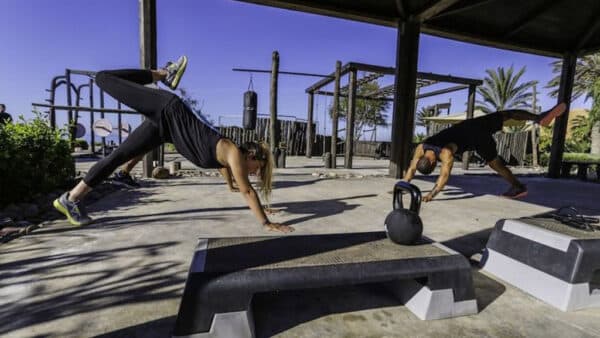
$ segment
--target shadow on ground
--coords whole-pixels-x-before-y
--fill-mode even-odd
[[[78,252],[73,254],[65,253],[22,259],[0,264],[0,273],[2,277],[0,287],[7,288],[14,286],[26,287],[40,282],[39,278],[32,280],[33,276],[44,276],[41,281],[64,280],[72,283],[59,290],[46,289],[42,286],[36,287],[30,291],[31,297],[14,301],[5,301],[0,309],[0,335],[36,324],[48,322],[80,313],[92,312],[122,305],[149,302],[180,297],[180,288],[186,279],[175,277],[188,269],[179,262],[165,260],[148,264],[132,263],[126,266],[121,266],[116,263],[122,260],[122,256],[160,256],[171,247],[175,246],[178,242],[164,242],[151,245],[141,245],[105,250],[99,250],[87,253]],[[91,269],[86,271],[76,267],[89,266],[100,261],[103,268],[95,270]],[[49,331],[43,335],[53,335]],[[166,269],[174,273],[165,273]],[[116,268],[105,268],[112,266]]]
[[[600,195],[600,184],[572,179],[554,179],[546,178],[540,175],[517,175],[518,179],[528,186],[528,195],[518,201],[530,203],[545,207],[556,209],[569,205],[589,215],[600,215],[600,205],[594,197]],[[499,176],[492,174],[467,174],[450,176],[448,184],[451,188],[447,188],[431,202],[434,203],[451,200],[472,198],[484,195],[500,195],[508,189],[509,185]],[[438,176],[417,176],[418,179],[434,184]],[[422,193],[427,193],[430,189],[424,189]]]

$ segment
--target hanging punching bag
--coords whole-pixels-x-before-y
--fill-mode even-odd
[[[248,129],[254,130],[256,126],[257,112],[257,93],[251,90],[249,90],[244,93],[244,99],[243,122],[243,128]]]

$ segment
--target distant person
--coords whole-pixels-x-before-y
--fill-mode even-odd
[[[12,122],[13,121],[12,116],[8,113],[6,112],[6,108],[5,104],[0,104],[0,125],[5,125]]]
[[[506,110],[463,121],[436,134],[426,139],[416,147],[414,155],[409,168],[404,176],[404,180],[408,181],[412,180],[416,171],[426,175],[430,174],[435,169],[438,159],[442,163],[439,177],[434,187],[429,194],[423,197],[424,202],[430,201],[443,189],[447,182],[451,172],[454,160],[454,155],[473,150],[477,152],[490,167],[511,184],[511,188],[502,195],[509,198],[519,198],[527,195],[527,188],[512,173],[498,156],[495,139],[491,136],[496,132],[501,130],[505,121],[510,120],[528,120],[535,121],[543,126],[547,126],[554,118],[563,114],[566,109],[565,103],[560,103],[548,111],[538,115],[522,110]]]
[[[81,201],[88,192],[105,179],[120,165],[157,147],[166,142],[173,143],[178,152],[191,162],[202,168],[218,168],[227,174],[226,180],[230,183],[234,177],[239,190],[257,219],[268,231],[292,232],[294,228],[269,221],[262,207],[256,192],[250,183],[247,175],[254,174],[260,177],[263,196],[268,199],[272,186],[273,157],[267,144],[248,142],[238,147],[229,139],[224,137],[213,128],[200,120],[181,98],[171,92],[145,87],[145,84],[161,81],[171,89],[175,89],[179,83],[187,64],[187,59],[184,55],[176,62],[167,64],[165,68],[154,70],[127,69],[121,70],[100,71],[95,76],[97,85],[104,91],[119,101],[143,114],[146,118],[116,150],[96,163],[79,183],[71,190],[66,192],[53,202],[54,207],[66,216],[72,225],[84,225],[92,222]]]

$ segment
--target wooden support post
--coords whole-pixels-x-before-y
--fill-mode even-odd
[[[94,111],[90,109],[90,127],[91,141],[90,148],[93,156],[95,153],[95,134],[93,126],[94,122]],[[90,78],[89,83],[89,90],[90,88],[89,97],[89,104],[90,108],[94,108],[94,80]]]
[[[567,53],[563,58],[562,70],[561,75],[557,102],[562,102],[566,103],[566,109],[565,113],[555,119],[550,158],[548,173],[548,176],[552,178],[559,178],[564,149],[564,145],[571,100],[576,64],[577,58],[575,53]]]
[[[336,61],[334,87],[333,108],[331,142],[331,168],[334,169],[336,168],[337,144],[338,125],[339,103],[340,82],[341,72],[341,61]]]
[[[410,159],[410,152],[414,130],[415,101],[417,74],[418,51],[419,45],[420,23],[409,20],[404,22],[400,21],[397,28],[397,46],[395,76],[395,87],[392,123],[392,135],[391,154],[389,170],[390,177],[401,178],[405,170],[408,168]]]
[[[314,96],[314,92],[308,92],[308,112],[307,116],[306,139],[306,152],[305,156],[308,158],[312,158],[312,151],[313,143],[314,135],[313,137],[314,132],[312,127],[313,123]]]
[[[140,43],[140,64],[142,69],[157,69],[157,56],[156,11],[156,0],[139,0],[139,21]],[[153,162],[159,160],[159,150],[155,149],[144,156],[143,165],[143,175],[146,177],[151,177],[153,166]]]
[[[277,51],[272,52],[272,68],[271,72],[270,93],[270,130],[269,128],[270,148],[273,154],[278,147],[280,138],[278,120],[277,113],[278,115],[277,108],[278,80],[279,66],[279,55]]]
[[[469,85],[468,94],[468,99],[467,108],[466,119],[472,119],[474,116],[475,96],[476,90],[476,86],[474,85]],[[469,163],[471,155],[471,151],[465,151],[462,155],[462,166],[463,170],[468,170],[469,168]]]
[[[356,98],[357,84],[356,86],[357,78],[357,69],[351,69],[349,76],[349,92],[347,108],[346,119],[346,131],[345,154],[345,168],[350,169],[352,168],[352,164],[354,133],[354,125],[356,105]]]
[[[537,136],[538,124],[535,122],[533,122],[531,132],[532,157],[532,163],[533,167],[538,167],[538,143]],[[533,86],[533,94],[532,103],[533,107],[532,112],[533,114],[537,114],[537,82]]]

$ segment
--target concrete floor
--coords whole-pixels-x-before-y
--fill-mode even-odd
[[[227,190],[220,177],[194,177],[163,180],[144,180],[141,189],[118,191],[88,207],[96,223],[83,228],[73,228],[60,219],[30,235],[0,246],[0,337],[167,337],[171,333],[197,237],[209,236],[246,236],[267,235],[248,210],[241,196]],[[254,302],[258,336],[297,337],[436,337],[442,336],[479,337],[600,337],[600,309],[564,313],[479,270],[476,263],[493,225],[498,219],[534,215],[565,205],[575,205],[589,215],[600,216],[600,184],[582,182],[575,180],[551,180],[531,174],[529,170],[515,170],[530,189],[530,195],[520,202],[495,196],[506,189],[505,183],[486,169],[477,168],[466,173],[457,170],[444,191],[432,202],[423,205],[421,214],[425,227],[424,234],[455,249],[473,260],[473,274],[480,313],[474,316],[434,321],[422,321],[375,285],[257,295]],[[288,168],[277,170],[272,207],[282,211],[271,220],[293,225],[297,234],[335,233],[380,230],[391,205],[391,191],[395,180],[384,176],[387,172],[387,161],[355,159],[355,169],[323,170],[319,159],[288,158]],[[414,182],[425,192],[432,188],[435,176],[417,178]],[[342,178],[322,179],[312,174],[335,172]],[[78,163],[78,170],[85,170],[91,163]]]

